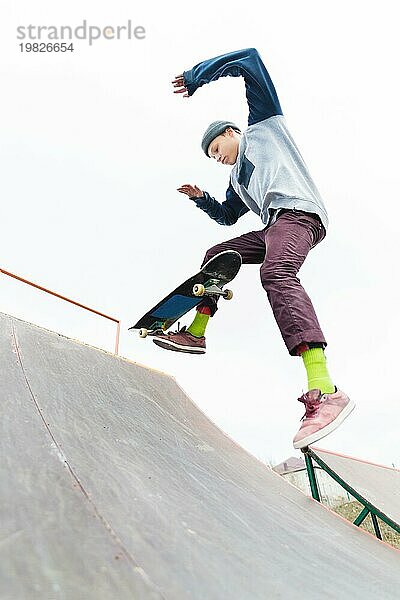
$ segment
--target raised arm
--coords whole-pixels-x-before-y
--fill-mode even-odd
[[[242,49],[204,61],[194,66],[191,70],[185,71],[182,76],[184,89],[177,92],[187,91],[187,96],[191,96],[199,87],[225,76],[243,76],[245,82],[246,94],[249,110],[248,122],[249,126],[272,116],[283,114],[280,105],[274,86],[267,70],[258,52],[255,48]],[[177,76],[175,83],[179,80]]]
[[[201,197],[200,195],[193,196],[189,195],[194,188],[188,185],[182,186],[177,190],[189,196],[192,201],[211,218],[221,225],[234,225],[240,217],[249,211],[249,209],[242,201],[230,184],[226,192],[226,199],[224,202],[220,203],[207,192],[205,191],[198,190],[198,193],[202,193]]]

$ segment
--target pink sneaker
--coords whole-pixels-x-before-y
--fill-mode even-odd
[[[351,400],[345,393],[335,388],[335,392],[322,395],[319,389],[313,389],[302,395],[298,400],[304,403],[306,410],[305,414],[302,418],[302,424],[293,441],[294,448],[303,448],[326,436],[336,429],[352,411],[355,406],[355,402]]]
[[[186,327],[182,327],[181,329],[175,332],[170,332],[166,333],[162,332],[154,336],[153,341],[155,344],[165,349],[179,352],[197,354],[204,354],[206,351],[205,337],[196,337],[186,330]]]

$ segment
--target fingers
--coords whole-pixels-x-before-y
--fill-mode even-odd
[[[181,75],[175,76],[175,78],[172,82],[173,84],[178,85],[184,85],[184,77],[182,73]]]
[[[186,87],[185,87],[175,90],[174,91],[175,94],[184,94],[183,98],[184,97],[189,97],[189,95]]]
[[[185,87],[185,82],[183,77],[177,77],[176,79],[172,81],[173,86],[176,87]]]
[[[179,90],[174,90],[174,93],[183,94],[185,95],[182,97],[188,97],[189,95],[187,91],[187,88],[183,87],[185,88],[177,89]]]
[[[182,193],[189,195],[192,195],[194,191],[194,189],[191,185],[187,184],[180,186],[177,190]]]
[[[174,93],[180,94],[184,94],[183,97],[189,97],[188,91],[185,82],[183,74],[176,76],[174,80],[172,81],[173,87],[177,88],[179,89],[174,90]]]
[[[179,188],[178,187],[178,191],[187,195],[190,196],[194,195],[195,191],[193,187],[189,185],[184,185]]]
[[[193,186],[190,184],[184,184],[178,188],[177,189],[179,192],[187,195],[191,197],[199,197],[203,196],[203,193],[197,185]]]

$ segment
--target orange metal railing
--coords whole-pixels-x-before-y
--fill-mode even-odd
[[[114,322],[117,323],[116,339],[115,344],[115,354],[118,354],[120,333],[120,327],[121,321],[117,319],[85,305],[60,294],[46,288],[21,277],[17,275],[0,268],[1,273],[26,284],[49,294],[95,314]]]

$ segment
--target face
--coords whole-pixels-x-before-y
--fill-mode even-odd
[[[215,159],[218,162],[225,165],[234,165],[237,159],[240,141],[240,134],[228,127],[227,130],[222,134],[216,137],[211,143],[208,149],[208,153],[210,157]]]

